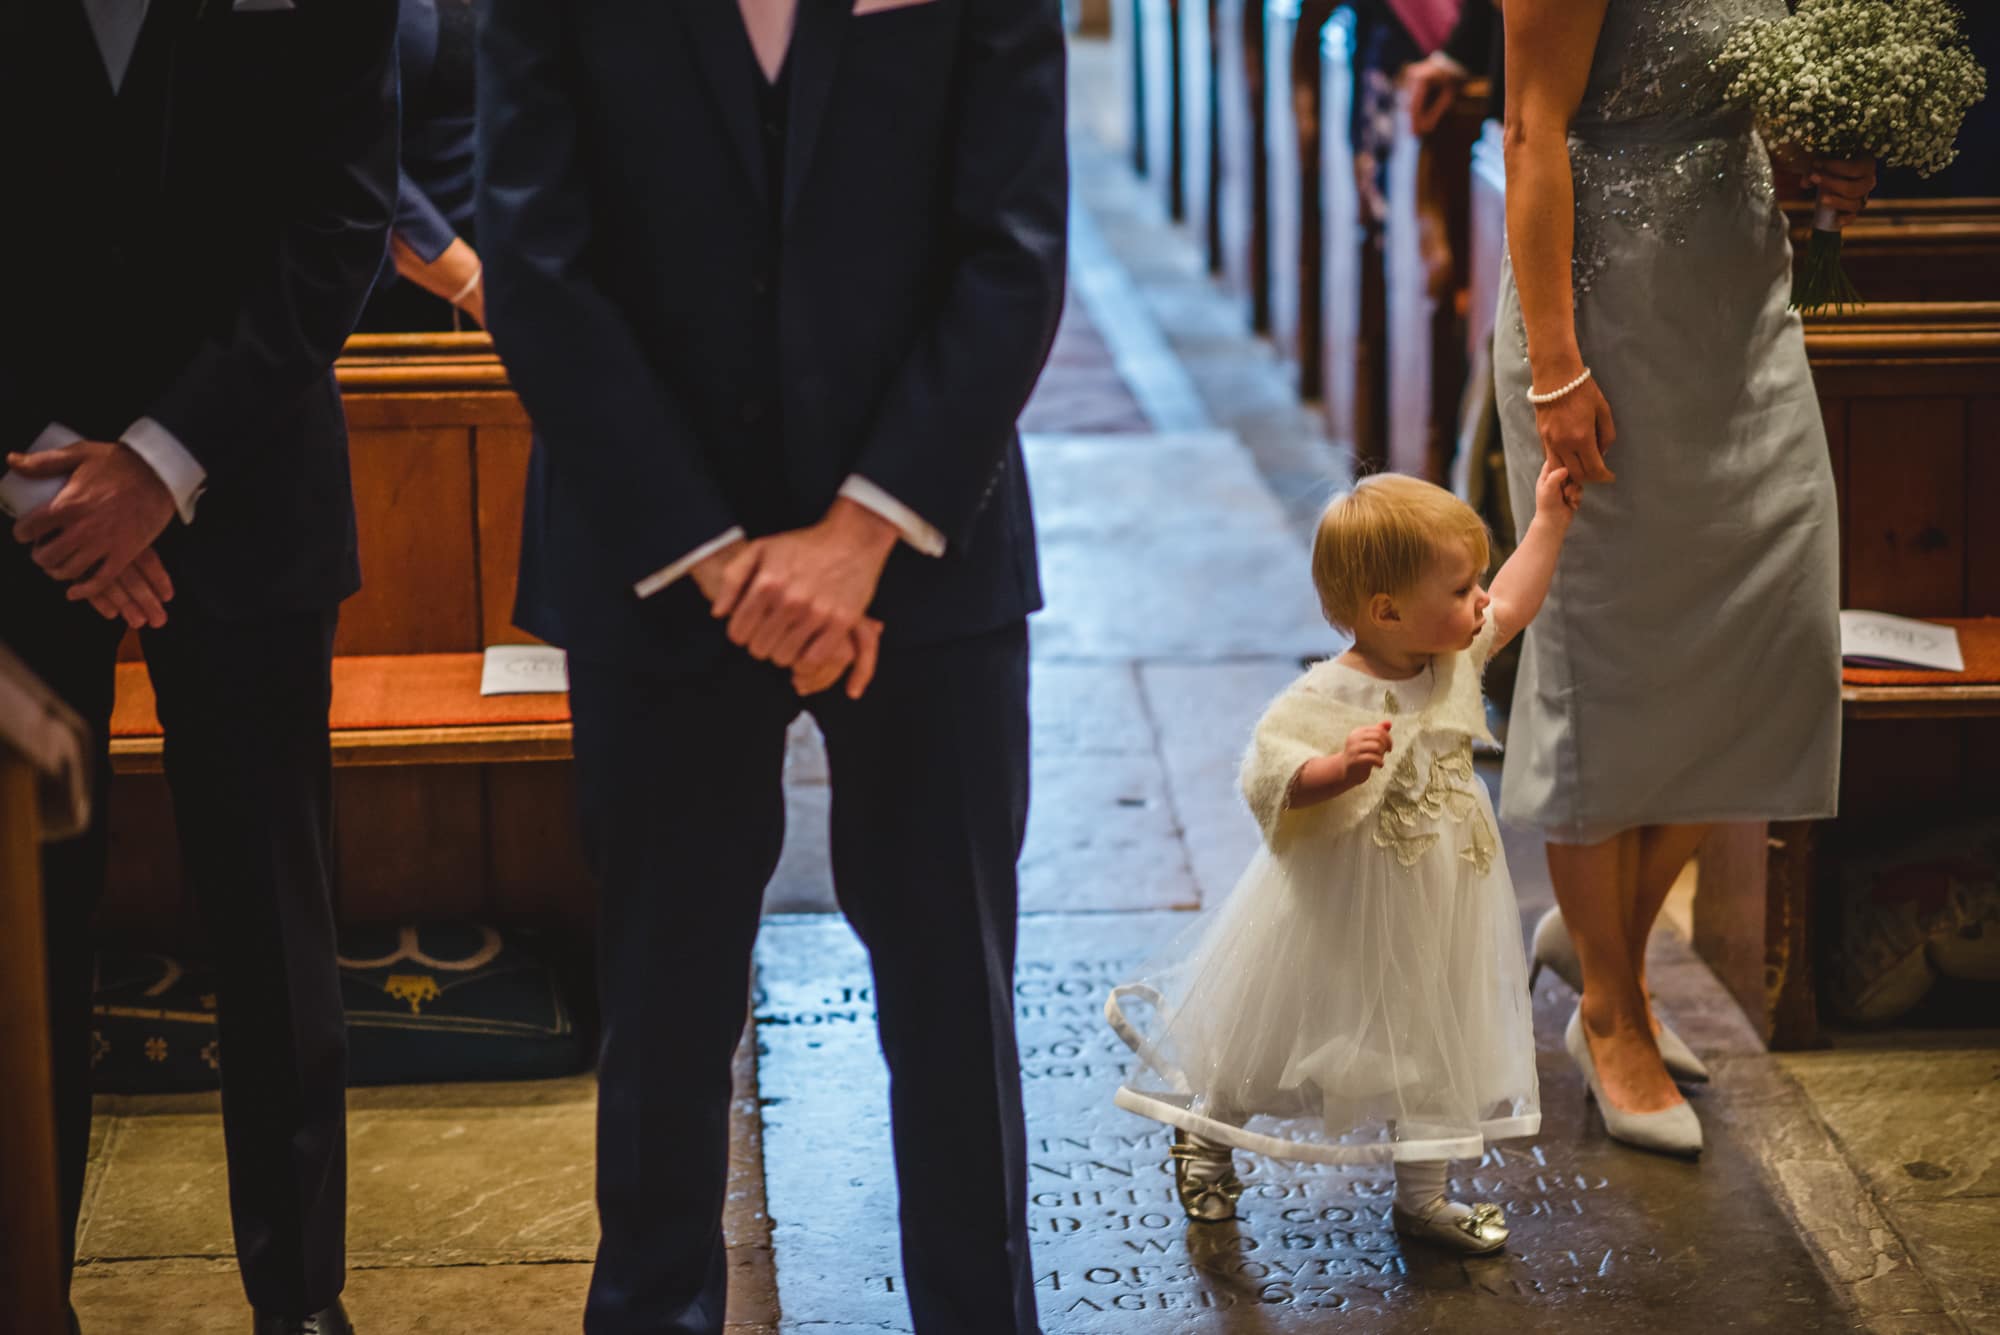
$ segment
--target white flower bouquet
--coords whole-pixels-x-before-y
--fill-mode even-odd
[[[1817,157],[1844,159],[1872,157],[1882,165],[1909,167],[1928,177],[1956,157],[1955,140],[1967,110],[1986,94],[1986,76],[1964,38],[1959,10],[1947,0],[1798,0],[1795,12],[1784,19],[1751,20],[1732,32],[1715,65],[1730,78],[1729,97],[1751,105],[1767,142]],[[1824,204],[1816,212],[1806,261],[1795,282],[1792,306],[1809,311],[1857,303],[1862,299],[1841,267],[1839,220]]]

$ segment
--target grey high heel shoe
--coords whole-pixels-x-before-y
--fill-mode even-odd
[[[1566,1049],[1583,1074],[1590,1096],[1596,1100],[1610,1137],[1634,1147],[1668,1155],[1690,1158],[1699,1156],[1703,1147],[1703,1134],[1698,1117],[1685,1101],[1655,1112],[1635,1113],[1619,1109],[1604,1095],[1578,1008],[1573,1012],[1565,1032]]]
[[[1543,968],[1549,969],[1580,995],[1582,990],[1581,971],[1574,945],[1558,908],[1550,908],[1537,922],[1533,937],[1532,961],[1528,984],[1531,992]],[[1708,1083],[1711,1077],[1708,1068],[1686,1043],[1656,1012],[1660,1027],[1655,1036],[1662,1060],[1670,1074],[1681,1083]]]

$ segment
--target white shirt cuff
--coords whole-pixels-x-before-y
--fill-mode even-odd
[[[941,532],[887,492],[864,477],[856,474],[848,477],[839,489],[839,494],[871,510],[894,525],[908,545],[926,556],[939,557],[945,554],[947,543]]]
[[[67,482],[67,476],[32,480],[8,470],[0,472],[0,512],[15,518],[22,518],[53,500]],[[81,435],[63,424],[51,421],[27,448],[26,453],[33,454],[66,447],[83,439]]]
[[[649,598],[682,578],[705,558],[747,537],[742,527],[733,527],[711,540],[699,546],[672,564],[635,583],[634,590],[640,599]]]
[[[205,489],[206,472],[172,432],[151,417],[142,417],[128,427],[120,439],[156,473],[173,498],[177,510],[184,524],[193,524],[196,504]]]
[[[1467,67],[1445,51],[1441,49],[1431,53],[1429,58],[1443,65],[1458,78],[1463,79],[1469,78],[1470,72]]]

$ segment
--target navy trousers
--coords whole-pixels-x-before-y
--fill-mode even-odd
[[[331,902],[331,761],[327,724],[336,609],[221,620],[183,596],[168,605],[168,625],[140,634],[165,734],[165,759],[183,870],[217,967],[223,1113],[232,1219],[245,1293],[259,1310],[295,1316],[332,1304],[344,1283],[346,1039]],[[45,847],[43,860],[59,1179],[66,1257],[72,1257],[86,1167],[91,1115],[92,917],[104,889],[108,853],[109,743],[116,651],[124,628],[76,601],[32,564],[26,549],[0,535],[0,638],[91,727],[95,741],[94,816],[84,835]]]
[[[832,790],[831,851],[837,901],[871,954],[882,1046],[889,1068],[905,1274],[918,1335],[1033,1335],[1038,1332],[1027,1243],[1025,1149],[1013,1002],[1018,862],[1028,801],[1027,633],[1020,624],[983,636],[884,654],[876,680],[858,703],[837,688],[801,703],[785,673],[739,655],[696,677],[571,659],[571,691],[584,844],[603,894],[599,954],[602,1013],[597,1189],[602,1235],[584,1326],[589,1335],[722,1335],[726,1282],[721,1218],[727,1183],[733,1052],[746,1020],[751,958],[764,888],[779,859],[786,815],[781,779],[787,727],[805,708],[826,736]]]

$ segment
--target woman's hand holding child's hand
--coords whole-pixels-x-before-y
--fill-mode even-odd
[[[1536,485],[1536,517],[1565,529],[1581,505],[1582,485],[1572,480],[1569,471],[1546,458]]]

